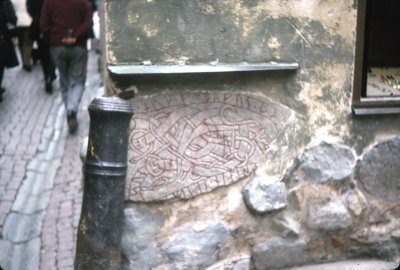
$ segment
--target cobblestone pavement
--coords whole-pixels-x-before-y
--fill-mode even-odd
[[[4,100],[0,105],[0,123],[2,127],[0,134],[0,266],[6,270],[39,269],[47,270],[60,269],[73,269],[76,235],[76,230],[79,220],[82,198],[82,165],[79,155],[83,139],[87,136],[89,126],[88,105],[95,96],[102,94],[101,81],[98,71],[98,55],[91,50],[89,57],[87,84],[78,114],[79,128],[77,134],[72,136],[68,134],[64,107],[62,103],[58,80],[53,83],[54,91],[52,95],[45,94],[40,63],[29,73],[18,67],[6,70],[3,85],[7,90],[4,96]]]

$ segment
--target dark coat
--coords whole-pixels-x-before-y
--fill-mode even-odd
[[[15,14],[15,11],[12,4],[9,0],[0,0],[0,63],[6,67],[13,67],[19,64],[18,60],[12,40],[12,34],[6,24],[11,24],[16,25],[17,18]]]
[[[43,3],[43,0],[27,0],[27,10],[32,19],[32,22],[29,29],[29,34],[32,40],[39,40],[41,36],[40,21],[40,16]]]

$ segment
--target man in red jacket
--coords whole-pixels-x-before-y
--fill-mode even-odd
[[[92,10],[87,0],[45,0],[42,9],[40,21],[40,26],[44,36],[48,39],[50,46],[50,52],[53,60],[59,72],[63,101],[66,107],[68,124],[70,135],[76,132],[78,124],[76,116],[81,98],[83,94],[85,86],[88,54],[87,49],[87,41],[92,24]]]

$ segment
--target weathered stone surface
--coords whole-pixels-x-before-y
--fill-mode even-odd
[[[41,242],[39,237],[36,237],[21,243],[13,243],[9,241],[0,240],[0,268],[5,270],[10,269],[39,269],[40,254]]]
[[[250,258],[248,257],[234,257],[215,264],[207,268],[206,270],[250,270]]]
[[[107,15],[106,19],[108,34],[107,38],[108,46],[107,62],[116,63],[139,63],[145,60],[150,60],[157,65],[164,64],[173,64],[182,59],[190,63],[209,62],[217,59],[221,62],[260,62],[275,59],[281,60],[290,59],[315,64],[316,59],[324,60],[330,65],[344,61],[343,51],[347,52],[352,43],[350,38],[354,36],[348,28],[354,28],[353,17],[354,2],[337,3],[342,9],[338,12],[333,10],[329,14],[336,25],[330,20],[326,22],[326,13],[320,11],[330,10],[332,3],[311,2],[306,5],[298,5],[298,1],[287,1],[284,6],[280,2],[246,1],[233,5],[231,1],[224,0],[212,1],[188,1],[178,2],[134,1],[125,0],[117,2],[112,1],[106,5]],[[297,35],[296,30],[298,25],[302,25],[307,37],[292,39]],[[339,101],[335,103],[331,102],[335,109],[339,108]],[[300,52],[306,53],[300,57],[294,57],[291,53],[300,56]],[[117,42],[126,38],[130,38],[125,42]],[[306,51],[303,46],[307,46]]]
[[[257,176],[246,185],[243,190],[243,197],[246,204],[248,208],[252,211],[256,213],[261,214],[277,210],[284,208],[287,204],[286,191],[285,184],[281,182],[270,182],[266,177]]]
[[[351,177],[355,163],[356,157],[353,150],[345,146],[334,143],[329,143],[324,141],[319,144],[308,149],[300,156],[296,163],[287,174],[285,178],[289,181],[293,179],[310,181],[315,183],[336,182],[346,180]]]
[[[150,269],[160,264],[163,259],[161,253],[162,253],[156,242],[156,236],[164,222],[165,217],[161,212],[152,213],[143,208],[135,207],[129,207],[124,209],[125,219],[122,240],[123,268],[124,270],[133,269]]]
[[[51,193],[51,190],[47,190],[42,192],[43,193],[39,195],[31,194],[32,190],[28,191],[25,189],[21,188],[16,199],[13,204],[12,210],[17,212],[22,213],[29,215],[33,214],[39,211],[44,211],[46,208],[49,202]],[[42,176],[37,180],[39,181],[44,179],[48,179]]]
[[[298,210],[302,209],[304,206],[306,197],[305,199],[305,197],[304,190],[300,187],[302,186],[297,186],[287,191],[288,197],[288,202],[290,205],[292,207]]]
[[[395,224],[382,224],[380,225],[374,225],[358,229],[351,237],[361,243],[368,244],[372,244],[380,243],[380,245],[384,245],[381,243],[389,243],[391,239],[391,234],[390,232],[395,229],[391,226]],[[395,225],[399,226],[399,223]]]
[[[381,141],[375,145],[365,153],[361,160],[357,165],[356,170],[356,176],[361,182],[368,193],[378,198],[383,198],[387,201],[397,202],[400,196],[400,183],[399,179],[400,173],[400,135],[386,140]]]
[[[351,238],[356,240],[361,243],[374,245],[378,243],[380,247],[384,244],[381,243],[390,243],[392,240],[397,241],[398,237],[395,236],[398,235],[400,226],[400,204],[390,204],[388,205],[381,201],[373,200],[369,204],[363,214],[365,218],[364,226],[358,229],[352,234]],[[399,250],[399,257],[400,255],[400,248]]]
[[[343,229],[350,227],[352,224],[352,218],[347,209],[341,201],[337,200],[333,201],[330,201],[324,204],[322,204],[315,202],[309,202],[307,212],[308,210],[306,223],[309,228],[314,229],[318,229],[326,231],[331,231]]]
[[[9,214],[5,222],[3,231],[3,235],[4,239],[8,240],[14,243],[19,243],[23,242],[28,241],[39,236],[41,231],[43,216],[44,218],[44,210],[39,212],[31,215],[27,215],[13,212]]]
[[[391,232],[391,236],[398,241],[400,240],[400,227],[399,229],[400,225],[398,228]]]
[[[398,243],[385,241],[386,242],[378,242],[368,245],[357,245],[345,246],[343,252],[350,258],[373,258],[383,260],[389,262],[396,262],[396,260],[399,265],[399,254],[400,252]],[[384,269],[399,269],[397,268],[381,268]],[[380,268],[371,268],[374,269],[382,269]]]
[[[363,212],[367,205],[367,200],[363,194],[359,189],[353,189],[351,190],[345,194],[347,202],[348,207],[355,216],[358,216]]]
[[[11,269],[10,264],[10,258],[12,258],[13,248],[13,244],[9,241],[4,240],[0,240],[0,267],[2,267],[4,269]]]
[[[306,241],[300,239],[298,240],[282,239],[284,238],[274,237],[262,244],[257,245],[252,252],[252,259],[256,270],[263,270],[287,267],[313,262],[310,256],[307,251],[307,245]]]
[[[390,223],[390,222],[393,217],[390,212],[386,205],[381,201],[379,200],[371,200],[367,209],[366,214],[366,220],[370,225],[385,224]]]
[[[287,237],[298,237],[300,233],[301,225],[299,221],[300,220],[298,217],[292,216],[285,212],[280,215],[274,218],[273,221],[274,227],[280,232],[282,236]]]
[[[165,200],[177,198],[188,199],[222,186],[226,186],[243,178],[253,172],[260,160],[265,154],[270,144],[285,125],[291,114],[291,110],[279,104],[263,98],[240,94],[221,92],[203,92],[199,93],[167,94],[134,99],[135,114],[132,120],[129,141],[129,159],[127,189],[127,198],[134,201],[152,201]]]
[[[206,224],[201,224],[201,227],[191,226],[172,236],[172,240],[167,245],[165,251],[170,261],[173,266],[172,269],[183,270],[188,270],[203,269],[215,263],[217,259],[220,259],[219,249],[229,235],[229,231],[223,223],[219,221],[213,221]]]
[[[40,263],[40,253],[36,251],[40,250],[41,244],[40,238],[39,237],[32,239],[25,243],[15,245],[14,248],[11,264],[9,269],[39,269]]]
[[[237,262],[236,263],[233,269],[234,270],[250,270],[251,265],[250,263],[250,259],[243,259]]]

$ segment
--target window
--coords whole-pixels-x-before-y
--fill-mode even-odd
[[[355,62],[352,108],[355,114],[400,113],[400,20],[398,20],[398,14],[400,11],[400,1],[396,0],[359,0],[358,3]]]

